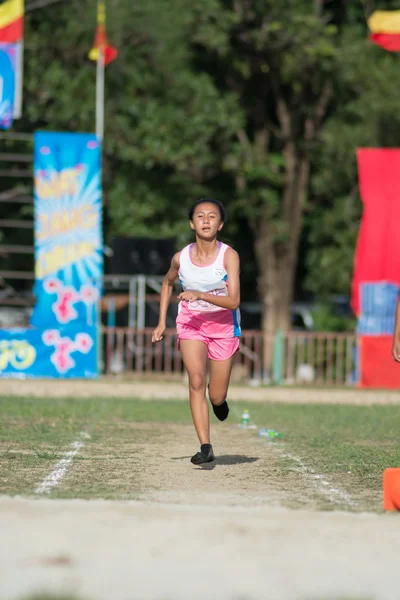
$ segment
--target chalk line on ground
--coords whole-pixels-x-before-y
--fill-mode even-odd
[[[353,507],[357,505],[356,501],[343,491],[333,486],[331,482],[322,475],[318,474],[299,457],[287,451],[282,441],[280,441],[276,444],[270,443],[270,447],[282,458],[289,459],[297,465],[296,470],[312,482],[318,493],[326,498],[334,504],[345,504]],[[240,412],[235,406],[231,409],[235,416],[238,417],[240,423]],[[252,421],[252,429],[258,429],[258,426]]]
[[[35,490],[35,494],[43,494],[50,493],[52,489],[58,485],[66,473],[74,458],[85,445],[85,441],[91,437],[87,432],[83,431],[79,434],[79,438],[72,443],[72,450],[65,453],[60,461],[56,465],[52,472],[46,476],[40,485]]]
[[[356,506],[358,503],[343,491],[335,487],[323,476],[315,472],[312,468],[307,465],[297,456],[287,451],[283,448],[275,447],[282,458],[287,458],[292,461],[297,465],[297,471],[301,473],[309,479],[310,479],[320,494],[328,498],[329,501],[336,504],[346,504],[349,506]]]

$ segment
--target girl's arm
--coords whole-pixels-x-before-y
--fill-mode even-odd
[[[159,322],[152,334],[152,341],[154,342],[161,341],[166,328],[166,317],[174,283],[178,276],[179,266],[179,253],[176,253],[172,259],[170,268],[163,280],[160,299]]]
[[[225,264],[228,277],[228,296],[219,296],[203,292],[189,291],[183,292],[177,296],[180,300],[189,301],[203,300],[219,307],[234,310],[238,308],[240,304],[240,263],[238,253],[230,247],[225,254]]]

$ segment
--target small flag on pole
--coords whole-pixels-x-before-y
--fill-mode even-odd
[[[23,0],[8,0],[0,5],[0,43],[13,43],[20,42],[23,37],[24,13],[24,4]]]
[[[393,11],[374,11],[368,20],[368,25],[370,32],[369,38],[372,42],[386,50],[392,52],[400,52],[400,10],[395,10]]]
[[[97,9],[97,26],[94,46],[89,54],[89,58],[97,62],[96,91],[96,134],[98,139],[102,141],[104,133],[104,94],[105,66],[112,62],[117,56],[117,50],[113,46],[109,45],[106,33],[105,18],[105,0],[98,0]]]
[[[102,49],[104,53],[104,66],[106,66],[117,58],[117,50],[114,46],[109,45],[106,32],[106,17],[104,0],[99,0],[97,10],[97,25],[94,45],[89,54],[89,58],[94,61],[99,61],[100,51]]]

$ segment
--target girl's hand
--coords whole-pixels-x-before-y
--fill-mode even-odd
[[[400,343],[396,338],[395,340],[392,347],[392,355],[393,359],[397,362],[400,362]]]
[[[183,292],[178,295],[178,299],[181,301],[192,302],[196,301],[201,300],[202,293],[201,292],[191,291],[186,291],[184,292]]]
[[[152,333],[152,342],[160,342],[163,338],[166,328],[164,324],[158,324],[157,326]]]

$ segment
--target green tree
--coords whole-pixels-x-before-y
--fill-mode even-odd
[[[177,0],[169,6],[153,3],[158,18],[149,18],[146,36],[157,42],[151,50],[154,67],[143,96],[127,98],[121,104],[124,114],[120,118],[124,158],[138,165],[148,165],[150,188],[153,176],[168,170],[190,189],[194,182],[200,188],[212,187],[222,195],[223,189],[236,218],[245,219],[252,233],[258,274],[258,286],[264,309],[263,327],[268,334],[278,327],[287,328],[298,259],[298,245],[308,193],[312,155],[317,145],[326,113],[331,105],[336,80],[340,73],[341,41],[338,27],[327,18],[320,1],[306,7],[300,0],[286,0],[278,5],[270,0],[221,2],[217,0]],[[179,26],[174,34],[164,24],[176,11],[185,21],[184,30]],[[150,206],[142,207],[151,221],[159,209],[166,210],[161,201],[153,201]],[[171,46],[182,48],[177,54],[167,52]],[[120,217],[128,209],[126,205],[118,208]],[[136,126],[131,128],[133,106]],[[116,197],[110,205],[117,207]]]
[[[313,157],[313,173],[310,200],[307,210],[306,222],[308,245],[307,260],[308,273],[305,283],[306,288],[321,297],[334,293],[349,294],[353,269],[353,261],[362,208],[359,196],[356,157],[356,149],[363,147],[398,147],[400,140],[400,119],[398,110],[397,81],[399,70],[398,56],[387,52],[368,42],[366,28],[362,21],[358,21],[359,34],[355,36],[355,27],[344,32],[342,62],[345,67],[337,87],[338,101],[326,122],[318,152]]]
[[[315,1],[312,5],[292,0],[276,3],[263,0],[248,2],[238,0],[220,3],[220,14],[228,12],[231,17],[220,20],[225,23],[226,42],[216,48],[206,39],[202,42],[204,50],[197,53],[196,65],[212,74],[217,87],[235,93],[244,116],[244,127],[236,132],[236,141],[224,161],[225,170],[231,171],[236,190],[236,207],[247,219],[253,233],[259,280],[259,293],[264,305],[264,331],[271,333],[278,327],[287,328],[298,260],[299,240],[308,210],[308,224],[316,241],[311,250],[308,263],[311,271],[308,283],[313,292],[349,291],[355,242],[360,213],[355,166],[355,151],[358,144],[398,145],[397,119],[391,119],[396,110],[396,58],[373,46],[367,39],[366,19],[373,7],[367,2],[358,6],[345,2]],[[310,192],[311,174],[315,175],[312,196]],[[380,7],[395,8],[394,2],[387,2]]]
[[[106,69],[106,121],[104,144],[104,178],[105,200],[110,234],[166,236],[183,236],[182,217],[186,217],[187,199],[209,191],[208,183],[221,171],[211,145],[227,143],[239,125],[239,116],[232,95],[219,93],[208,74],[193,72],[189,45],[186,40],[188,27],[193,29],[193,13],[183,10],[182,0],[171,0],[167,6],[159,0],[135,3],[125,0],[119,0],[108,14],[108,36],[119,52],[118,59]],[[94,35],[96,3],[92,0],[84,5],[78,0],[72,0],[67,6],[62,4],[31,15],[26,34],[28,38],[25,103],[26,107],[25,122],[30,128],[55,129],[75,131],[93,131],[95,120],[95,66],[87,57]]]
[[[263,0],[114,0],[108,11],[108,31],[111,42],[119,48],[119,57],[106,70],[106,125],[104,145],[104,175],[105,205],[109,234],[176,236],[181,244],[187,240],[186,213],[189,200],[200,194],[213,194],[226,201],[233,223],[226,233],[235,236],[235,226],[251,233],[258,277],[258,291],[264,307],[264,330],[269,333],[279,327],[287,328],[297,266],[299,239],[306,219],[309,235],[309,288],[317,292],[342,290],[348,283],[355,236],[360,209],[357,196],[354,157],[355,143],[398,139],[387,114],[394,109],[395,60],[368,43],[363,6],[343,1]],[[86,58],[93,41],[95,22],[95,1],[70,0],[29,14],[26,27],[25,116],[15,129],[38,130],[94,131],[95,66]]]
[[[221,3],[209,2],[202,10],[204,36],[201,27],[197,37],[200,48],[197,54],[196,66],[211,74],[218,88],[235,95],[243,116],[243,126],[237,129],[229,151],[224,157],[224,168],[231,176],[235,191],[237,212],[245,215],[253,234],[255,254],[257,263],[259,292],[264,308],[263,328],[268,334],[280,327],[287,329],[289,325],[289,311],[293,296],[294,280],[298,258],[298,246],[307,198],[312,151],[317,143],[322,124],[332,100],[335,79],[339,70],[339,36],[337,27],[323,16],[322,3],[307,4],[299,0],[288,0],[278,3],[271,0],[235,1]],[[208,29],[217,26],[222,43],[214,45]],[[218,19],[212,12],[218,10]]]

